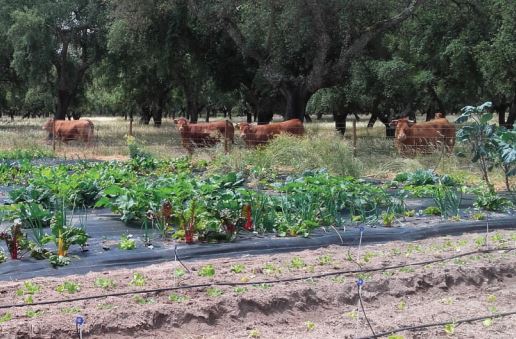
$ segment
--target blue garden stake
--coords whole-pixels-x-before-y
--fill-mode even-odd
[[[83,325],[85,324],[85,320],[83,316],[81,315],[77,315],[75,319],[76,329],[80,339],[82,339],[82,335]]]
[[[360,278],[356,281],[358,288],[359,286],[359,288],[363,286],[365,282],[364,281],[364,280]]]

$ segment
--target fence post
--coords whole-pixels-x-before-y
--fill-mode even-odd
[[[55,154],[56,149],[55,140],[55,118],[53,119],[52,128],[52,145],[54,156]]]
[[[356,120],[355,118],[352,122],[353,140],[352,139],[353,147],[353,155],[355,158],[356,154],[357,136],[356,124]]]
[[[229,123],[228,125],[228,121],[226,118],[225,123],[224,141],[224,148],[225,154],[227,154],[229,150],[228,149],[228,129]]]

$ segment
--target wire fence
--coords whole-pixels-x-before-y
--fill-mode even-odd
[[[232,123],[228,120],[215,120],[209,125],[205,123],[189,124],[187,130],[182,130],[170,119],[164,119],[160,129],[147,125],[136,124],[129,120],[101,118],[89,118],[95,124],[93,140],[89,143],[78,140],[64,141],[56,133],[50,134],[57,136],[52,138],[41,127],[46,120],[41,119],[23,123],[27,125],[2,127],[6,132],[4,140],[0,144],[0,149],[21,149],[28,146],[36,146],[61,157],[69,159],[84,159],[119,160],[127,158],[129,154],[127,136],[133,136],[138,143],[151,153],[161,157],[177,157],[195,154],[207,154],[211,156],[215,154],[230,153],[235,150],[253,149],[267,144],[281,132],[277,127],[283,123],[276,123],[268,125],[249,125],[236,119]],[[436,132],[434,127],[419,128],[419,135],[408,136],[402,141],[386,136],[385,126],[367,128],[364,122],[348,121],[348,127],[344,138],[336,130],[333,122],[286,126],[289,134],[300,135],[315,141],[324,139],[335,145],[340,144],[352,150],[354,156],[362,160],[384,162],[387,171],[391,162],[414,158],[421,159],[432,164],[453,160],[456,166],[468,171],[476,171],[476,166],[467,159],[459,158],[458,154],[467,152],[467,145],[457,143],[440,131]],[[213,124],[219,124],[219,128],[202,130]],[[456,131],[461,126],[455,125]]]

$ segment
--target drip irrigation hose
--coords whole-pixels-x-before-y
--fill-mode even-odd
[[[456,324],[468,323],[487,319],[492,318],[498,318],[505,317],[513,315],[516,315],[516,311],[506,312],[497,314],[465,319],[458,320],[445,322],[439,322],[413,326],[401,327],[388,331],[376,334],[372,336],[361,337],[357,339],[363,339],[378,338],[391,335],[391,334],[400,332],[404,331],[408,331],[422,329],[431,327],[442,326],[446,325],[451,323]]]
[[[129,295],[152,293],[156,293],[179,290],[184,290],[198,288],[206,288],[214,286],[228,286],[232,287],[268,284],[275,284],[322,278],[332,276],[351,274],[391,270],[411,266],[421,266],[450,260],[470,255],[487,253],[501,251],[507,252],[516,250],[516,247],[507,247],[495,249],[473,251],[445,258],[431,260],[400,265],[356,270],[347,270],[334,272],[330,272],[307,276],[282,279],[247,282],[218,282],[170,287],[133,291],[120,292],[81,297],[66,299],[37,302],[30,304],[22,304],[0,305],[0,309],[5,309],[18,307],[35,306],[48,305],[96,299]]]
[[[361,286],[362,285],[358,284],[358,290],[359,302],[363,313],[367,323],[374,337],[376,337],[376,334],[367,316],[363,303],[361,293]]]

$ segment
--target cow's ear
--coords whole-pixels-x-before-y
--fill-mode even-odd
[[[177,124],[178,123],[178,119],[173,119],[174,124]]]
[[[398,123],[398,120],[392,120],[389,124],[390,127],[396,127]]]
[[[234,127],[238,129],[239,127],[240,129],[240,123],[236,123],[235,125],[234,123]]]
[[[411,120],[409,120],[408,123],[409,127],[413,126],[416,122]]]

